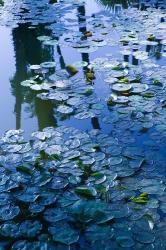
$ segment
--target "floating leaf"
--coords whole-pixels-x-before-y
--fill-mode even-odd
[[[0,209],[0,220],[4,221],[13,219],[14,218],[19,215],[20,211],[19,207],[18,206],[10,205],[4,205],[6,206],[2,206]]]
[[[25,220],[27,221],[22,222],[20,226],[20,229],[19,229],[21,233],[24,237],[28,237],[29,238],[34,237],[38,234],[39,234],[42,229],[42,225],[39,221],[33,220],[35,221],[29,220]]]
[[[66,245],[70,245],[77,242],[79,240],[79,236],[77,232],[70,227],[67,223],[62,223],[58,224],[55,224],[55,226],[49,227],[49,231],[52,235],[55,242],[59,242]]]
[[[88,197],[95,197],[97,194],[96,190],[92,187],[77,187],[75,190],[76,193],[83,196]]]

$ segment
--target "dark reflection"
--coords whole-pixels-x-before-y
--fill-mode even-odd
[[[98,118],[97,117],[93,117],[91,120],[93,128],[96,129],[101,129]]]
[[[79,6],[78,9],[78,16],[79,30],[83,35],[83,38],[81,39],[86,39],[86,35],[85,37],[84,35],[87,31],[86,25],[86,21],[85,14],[86,16],[85,6],[83,5],[81,6]],[[90,61],[89,58],[89,54],[87,53],[81,53],[82,60],[88,63],[89,65]],[[85,72],[87,69],[87,67],[82,68],[84,69]]]
[[[64,60],[64,57],[63,57],[60,45],[57,45],[57,51],[60,57],[59,56],[59,61],[61,69],[66,69],[66,64]],[[59,39],[58,37],[57,40]]]
[[[124,55],[124,60],[125,62],[129,62],[129,55]]]
[[[95,0],[98,2],[103,5],[107,8],[114,10],[114,12],[120,12],[118,11],[122,9],[120,8],[128,8],[129,4],[129,1],[125,0]]]
[[[131,6],[138,8],[141,10],[145,10],[149,7],[161,8],[165,9],[165,3],[164,1],[154,0],[129,0],[131,1],[125,0],[95,0],[98,2],[103,5],[108,9],[110,9],[114,12],[117,13],[121,11],[123,7],[125,9]]]
[[[78,7],[78,15],[79,31],[83,34],[82,38],[83,40],[87,40],[87,37],[85,36],[86,32],[88,32],[86,25],[86,16],[85,5],[82,5]],[[93,117],[92,119],[91,117],[91,123],[94,129],[100,129],[100,126],[99,121],[97,117]],[[87,53],[81,53],[82,61],[87,62],[88,65],[90,64],[89,54]],[[83,67],[84,75],[86,81],[87,79],[87,74],[89,71],[88,66],[84,66],[86,67]]]
[[[52,4],[57,3],[57,0],[49,0],[49,4]]]
[[[14,111],[16,115],[16,129],[21,128],[21,116],[22,104],[26,102],[31,104],[31,109],[32,115],[35,115],[37,117],[40,130],[47,126],[56,126],[56,121],[53,115],[53,109],[54,105],[50,102],[42,101],[38,99],[33,91],[27,90],[20,85],[21,81],[25,80],[29,78],[28,65],[33,64],[39,64],[44,61],[49,61],[53,60],[53,52],[52,48],[45,50],[42,48],[41,43],[37,40],[37,36],[44,34],[49,35],[44,29],[41,25],[34,29],[29,29],[29,24],[22,24],[18,26],[20,27],[15,28],[12,33],[14,46],[16,67],[16,72],[12,80],[11,79],[12,93],[16,99]]]
[[[138,58],[137,60],[133,55],[132,57],[132,64],[136,66],[139,64]]]
[[[53,106],[50,101],[42,101],[41,99],[37,98],[35,98],[35,109],[36,115],[38,118],[38,126],[40,131],[46,127],[51,126],[55,127],[56,125],[56,121],[53,115]]]
[[[150,56],[154,56],[156,59],[157,60],[161,59],[163,47],[161,43],[159,42],[158,44],[154,46],[148,45],[146,47],[146,53],[147,51]]]

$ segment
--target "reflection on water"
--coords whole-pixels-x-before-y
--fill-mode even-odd
[[[115,13],[121,12],[123,8],[125,9],[129,7],[130,6],[136,7],[142,10],[145,9],[147,8],[145,7],[149,7],[164,8],[165,10],[165,6],[166,2],[163,0],[95,0],[99,3],[104,6],[105,6],[105,8],[110,10]]]
[[[129,1],[125,0],[110,0],[112,1],[108,0],[97,0],[97,2],[98,2],[102,5],[106,7],[107,9],[111,9],[115,12],[117,12],[123,8],[128,8],[128,7],[130,3]]]
[[[13,29],[12,33],[14,49],[15,53],[15,60],[16,72],[14,76],[11,80],[12,93],[15,97],[15,104],[14,111],[16,115],[16,127],[17,129],[21,128],[21,121],[22,105],[24,102],[29,104],[31,108],[31,115],[36,117],[38,122],[38,126],[40,130],[47,126],[55,126],[56,122],[53,116],[53,105],[49,102],[43,102],[37,98],[35,94],[31,91],[26,91],[20,84],[20,82],[28,78],[28,66],[32,64],[39,64],[44,61],[53,61],[53,55],[54,51],[52,49],[48,50],[43,50],[43,49],[40,43],[37,39],[38,34],[49,34],[45,31],[43,26],[39,26],[38,28],[34,29],[29,29],[27,24],[20,24],[18,28]]]

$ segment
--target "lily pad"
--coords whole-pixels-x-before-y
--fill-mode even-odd
[[[70,107],[65,105],[60,105],[57,109],[57,111],[63,114],[71,114],[73,112],[73,108]]]
[[[58,223],[60,224],[55,224],[55,226],[49,227],[49,231],[52,236],[53,236],[53,240],[56,242],[58,242],[66,245],[70,245],[77,242],[79,240],[79,236],[77,232],[70,227],[67,223]]]
[[[0,209],[0,220],[5,221],[10,220],[14,218],[19,215],[20,211],[19,207],[18,206],[10,205],[4,205],[6,206],[2,206]]]
[[[97,194],[96,190],[92,187],[85,187],[81,186],[83,187],[77,187],[75,190],[76,193],[83,196],[88,197],[95,197]]]
[[[112,87],[112,90],[116,92],[128,92],[132,89],[132,85],[128,84],[124,84],[116,83],[118,84],[114,84]]]
[[[56,63],[54,62],[44,62],[39,65],[43,68],[50,69],[51,69],[56,67]]]

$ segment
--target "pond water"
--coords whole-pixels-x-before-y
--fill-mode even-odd
[[[21,82],[29,77],[29,66],[35,64],[39,64],[45,61],[53,60],[57,60],[58,65],[62,70],[67,65],[83,59],[90,63],[96,58],[101,57],[108,53],[112,53],[116,58],[123,59],[119,52],[119,46],[107,46],[101,47],[98,51],[91,54],[85,53],[80,53],[70,47],[67,47],[62,44],[59,44],[50,48],[42,46],[42,44],[36,39],[40,35],[55,35],[53,30],[48,30],[48,26],[44,24],[47,20],[38,19],[38,11],[40,16],[40,11],[41,6],[33,6],[31,11],[31,3],[27,1],[19,3],[5,1],[5,4],[2,11],[1,22],[1,27],[0,31],[3,38],[0,45],[0,50],[1,58],[0,65],[3,72],[0,77],[1,84],[0,86],[2,95],[1,102],[0,116],[3,117],[1,122],[0,133],[2,134],[7,130],[13,128],[18,129],[20,128],[24,130],[27,139],[34,130],[40,130],[48,126],[56,126],[63,124],[73,125],[84,130],[94,128],[95,124],[89,119],[83,122],[76,120],[71,117],[66,118],[65,121],[61,122],[54,110],[55,105],[51,102],[44,101],[37,99],[34,91],[28,91],[20,85]],[[107,15],[117,16],[119,12],[123,15],[123,8],[127,8],[128,4],[126,1],[118,2],[113,3],[109,1],[86,1],[85,5],[80,8],[76,6],[73,10],[65,11],[64,15],[74,20],[74,28],[78,31],[83,32],[89,28],[89,24],[81,20],[77,15],[85,15],[88,17],[96,13],[102,13],[102,11],[107,10]],[[94,87],[98,97],[103,99],[108,97],[108,91],[109,85],[104,83],[101,75],[97,73]],[[132,56],[124,56],[124,60],[130,60],[131,63],[138,63]],[[111,128],[100,122],[100,128],[106,132]],[[111,36],[114,40],[119,39],[117,32],[113,32]],[[30,18],[35,23],[32,30],[28,22]],[[23,15],[26,9],[33,12],[28,15]],[[157,61],[160,63],[165,63],[165,59],[163,58]],[[56,39],[61,39],[61,33],[57,35]],[[82,72],[78,72],[80,73],[78,77],[82,77]],[[33,20],[33,14],[37,16]],[[14,8],[16,3],[16,11]],[[44,0],[43,5],[44,7],[45,2]]]
[[[1,118],[0,135],[0,208],[0,249],[72,250],[105,249],[166,249],[166,120],[166,14],[164,1],[141,2],[131,1],[87,0],[64,0],[58,1],[36,0],[5,0],[0,6],[0,66],[1,70],[0,79],[0,114]]]

